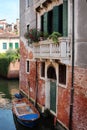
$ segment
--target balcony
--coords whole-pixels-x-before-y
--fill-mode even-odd
[[[34,54],[34,58],[41,59],[42,59],[57,60],[62,62],[65,63],[69,63],[70,62],[71,52],[71,48],[70,39],[65,38],[61,38],[59,41],[59,44],[54,44],[53,41],[50,40],[40,41],[39,44],[35,44],[33,47]]]

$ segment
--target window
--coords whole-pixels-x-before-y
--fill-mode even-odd
[[[27,31],[29,34],[29,23],[27,26]]]
[[[7,49],[7,43],[3,43],[3,49]]]
[[[15,43],[15,49],[19,48],[18,47],[18,43]]]
[[[41,77],[45,77],[45,62],[42,62],[41,65]]]
[[[50,34],[54,31],[61,33],[63,36],[67,36],[68,34],[68,2],[69,1],[65,0],[63,2],[63,4],[61,4],[57,6],[56,6],[51,10],[45,13],[41,16],[41,30],[44,32],[48,32],[48,34]]]
[[[9,43],[9,48],[12,49],[13,49],[13,43]]]
[[[29,0],[27,0],[27,7],[29,7]]]
[[[26,71],[28,74],[30,69],[29,66],[29,60],[27,60],[26,63]]]
[[[66,85],[66,66],[61,64],[59,64],[59,83],[65,85]]]

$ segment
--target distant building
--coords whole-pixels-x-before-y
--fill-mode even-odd
[[[20,48],[19,37],[19,36],[9,32],[2,32],[4,33],[0,33],[0,53],[4,53],[8,50],[10,49],[14,50]]]
[[[16,34],[19,35],[19,25],[20,27],[19,19],[16,19],[16,23],[14,23],[10,24],[6,22],[6,19],[2,19],[1,21],[0,19],[0,32],[2,30],[6,32],[11,32]]]

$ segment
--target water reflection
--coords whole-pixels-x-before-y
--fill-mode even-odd
[[[5,80],[7,79],[3,80],[5,79],[0,79],[0,130],[7,130],[5,129],[12,130],[16,130],[16,128],[14,122],[11,108],[12,108],[11,100],[13,96],[16,92],[19,92],[19,88],[18,90],[19,85],[19,81],[17,80]]]
[[[11,100],[14,94],[19,91],[18,89],[19,85],[19,81],[17,80],[8,80],[0,79],[0,108],[7,109],[11,109]]]
[[[19,84],[18,80],[6,80],[0,79],[0,130],[4,130],[8,129],[9,130],[55,130],[55,129],[53,125],[53,121],[52,117],[46,118],[41,117],[39,121],[38,126],[34,127],[35,128],[30,128],[22,126],[20,123],[19,124],[15,116],[13,115],[12,110],[12,106],[11,101],[15,93],[19,92]]]

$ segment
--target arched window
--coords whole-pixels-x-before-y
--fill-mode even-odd
[[[55,70],[53,66],[49,66],[48,70],[47,71],[47,78],[54,79],[56,79],[56,74]]]

